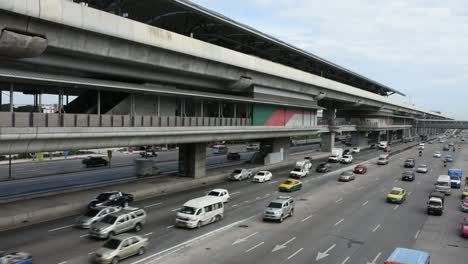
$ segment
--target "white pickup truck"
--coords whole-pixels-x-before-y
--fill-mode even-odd
[[[309,175],[310,169],[312,167],[312,163],[308,160],[303,160],[301,161],[297,161],[292,171],[290,171],[290,177],[293,178],[299,179],[305,177]]]
[[[352,155],[346,154],[348,155],[343,155],[343,157],[342,157],[340,162],[343,163],[347,164],[352,163],[353,159]]]

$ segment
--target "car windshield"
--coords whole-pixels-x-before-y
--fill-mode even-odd
[[[111,195],[110,193],[103,193],[97,196],[99,197],[95,198],[100,201],[104,201],[108,200]]]
[[[117,219],[117,217],[112,215],[108,215],[104,217],[104,218],[100,221],[108,224],[114,224]]]
[[[268,207],[271,208],[282,208],[282,204],[280,203],[275,202],[271,202]]]
[[[353,174],[353,172],[349,171],[345,171],[347,172],[343,172],[342,175],[349,176]]]
[[[97,215],[100,211],[98,210],[94,210],[95,209],[91,210],[88,210],[84,215],[84,216],[89,217],[93,217]]]
[[[207,194],[210,196],[219,196],[220,193],[216,191],[212,191]]]
[[[463,201],[464,203],[468,203],[468,197],[465,197]]]
[[[233,172],[234,174],[238,174],[242,172],[242,171],[238,169],[239,170],[234,170]]]
[[[434,206],[440,206],[440,202],[432,201],[431,202],[430,200],[429,205]]]
[[[394,195],[398,195],[402,193],[398,190],[392,190],[391,189],[390,194]]]
[[[109,240],[103,244],[104,249],[105,248],[112,249],[117,249],[119,246],[121,242],[121,240],[115,239],[111,239]]]
[[[196,208],[185,206],[180,210],[180,212],[185,214],[194,215],[196,211]]]
[[[318,168],[319,167],[325,167],[327,165],[325,164],[319,164]]]
[[[420,167],[418,168],[426,168],[428,166],[424,164],[422,164],[418,166]]]
[[[263,172],[258,172],[257,174],[258,176],[262,176],[266,174]]]
[[[288,184],[294,184],[294,182],[289,180],[287,180],[283,183],[286,184],[290,185]]]
[[[444,181],[438,181],[437,184],[439,186],[449,186],[449,183]]]
[[[466,226],[468,226],[468,219],[464,219],[463,225]]]
[[[451,177],[450,175],[451,180],[459,180],[459,177],[457,176],[452,175]]]
[[[294,168],[293,171],[298,172],[302,171],[301,170],[300,168]]]
[[[405,175],[411,175],[414,173],[411,171],[406,171],[402,174]]]

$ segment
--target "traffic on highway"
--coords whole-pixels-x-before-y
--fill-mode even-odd
[[[468,247],[468,215],[468,201],[463,192],[467,187],[462,173],[468,169],[462,161],[468,156],[468,150],[459,138],[442,136],[438,139],[419,143],[394,144],[391,152],[384,152],[385,148],[357,150],[336,148],[325,162],[306,159],[299,160],[287,170],[260,171],[255,174],[239,165],[224,183],[136,202],[131,195],[117,191],[97,194],[80,216],[68,217],[1,233],[0,247],[8,252],[28,252],[9,257],[5,255],[3,259],[33,256],[35,263],[250,263],[378,263],[413,254],[429,255],[432,260],[450,259],[449,263],[464,263],[467,254],[461,250],[455,253],[448,247],[440,247],[440,243],[453,244],[460,248]],[[385,155],[389,162],[379,166],[380,155]],[[442,150],[446,144],[451,145],[449,151]],[[325,165],[329,170],[317,170]]]

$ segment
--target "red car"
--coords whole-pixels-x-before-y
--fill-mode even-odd
[[[466,238],[468,238],[468,217],[464,217],[462,222],[461,223],[461,235]]]
[[[367,171],[367,167],[364,165],[357,165],[354,169],[354,173],[357,174],[365,174]]]
[[[233,152],[227,154],[227,159],[230,160],[240,160],[241,157],[239,153]]]
[[[387,146],[388,147],[386,147],[382,150],[385,152],[390,152],[393,150],[391,148]]]

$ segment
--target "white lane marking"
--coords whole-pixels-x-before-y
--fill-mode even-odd
[[[378,179],[380,178],[375,178],[376,181],[380,180]]]
[[[329,254],[328,254],[336,245],[337,244],[333,244],[331,247],[326,250],[327,251],[321,252],[319,251],[316,258],[316,261],[318,261],[329,256]]]
[[[369,263],[370,262],[366,262],[369,264],[376,264],[376,262],[380,256],[381,254],[381,252],[379,252],[373,260],[373,261]]]
[[[67,262],[68,261],[64,261],[59,263],[57,264],[66,264]]]
[[[156,206],[163,204],[162,202],[159,202],[157,203],[144,206],[144,208],[148,208]]]
[[[284,243],[280,245],[274,245],[276,246],[272,249],[272,253],[273,252],[286,248],[286,245],[295,240],[297,238],[295,237],[292,238]]]
[[[235,192],[229,194],[232,195],[239,194],[241,192],[239,191]]]
[[[305,180],[304,183],[308,183],[309,181],[310,180]]]
[[[370,201],[367,201],[363,203],[362,206],[366,206],[369,202]]]
[[[88,255],[91,255],[95,252],[89,252]]]
[[[361,190],[365,188],[365,186],[361,186],[357,189],[360,190]]]
[[[417,184],[421,184],[421,181],[418,181]]]
[[[343,198],[341,198],[337,200],[336,199],[335,203],[339,203],[339,202],[343,201]]]
[[[264,242],[260,242],[260,243],[252,247],[245,251],[245,253],[247,253],[251,251],[264,244]]]
[[[250,200],[245,200],[247,201],[243,201],[243,203],[250,203]]]
[[[243,238],[238,239],[233,242],[232,245],[235,245],[246,241],[250,238],[258,234],[260,232],[256,232],[254,233],[249,235]]]
[[[345,258],[341,264],[345,264],[350,258],[350,256],[346,257],[348,258]]]
[[[273,184],[279,182],[277,181],[272,181],[268,182],[268,184]]]
[[[166,229],[169,229],[174,227],[174,225],[169,225],[171,226],[167,226]]]
[[[291,255],[287,258],[289,260],[295,256],[303,250],[303,248],[302,248],[298,250]]]
[[[236,204],[232,205],[232,207],[236,207],[240,205],[239,204]]]
[[[153,234],[153,232],[149,232],[151,233],[144,234],[143,236],[149,236]]]
[[[313,215],[310,215],[305,218],[300,221],[303,222],[304,222],[311,218]]]
[[[67,228],[74,226],[72,225],[69,225],[61,227],[48,230],[48,232],[52,232]]]
[[[393,210],[397,210],[399,207],[399,205],[396,205],[393,209]]]
[[[343,222],[344,220],[344,218],[342,219],[333,225],[336,226]]]
[[[164,250],[160,251],[141,259],[131,263],[133,264],[146,263],[150,263],[153,261],[149,262],[148,260],[153,259],[158,256],[160,257],[156,259],[158,259],[162,258],[162,255],[173,250],[178,248],[182,248],[192,244],[193,242],[202,240],[210,236],[219,232],[224,231],[251,219],[258,216],[259,215],[254,215],[249,217],[235,222],[219,228],[199,236],[173,246]]]
[[[262,198],[260,197],[256,197],[256,200],[260,200]]]
[[[88,237],[90,235],[88,234],[83,234],[85,235],[81,235],[80,238]]]
[[[372,231],[372,232],[376,232],[381,226],[380,224],[376,226]]]
[[[178,208],[173,209],[170,211],[174,212],[180,210],[181,208],[180,207]]]
[[[408,195],[409,196],[413,193],[411,192],[409,192]]]
[[[420,231],[421,230],[418,230],[414,237],[414,239],[417,239],[419,237]]]

